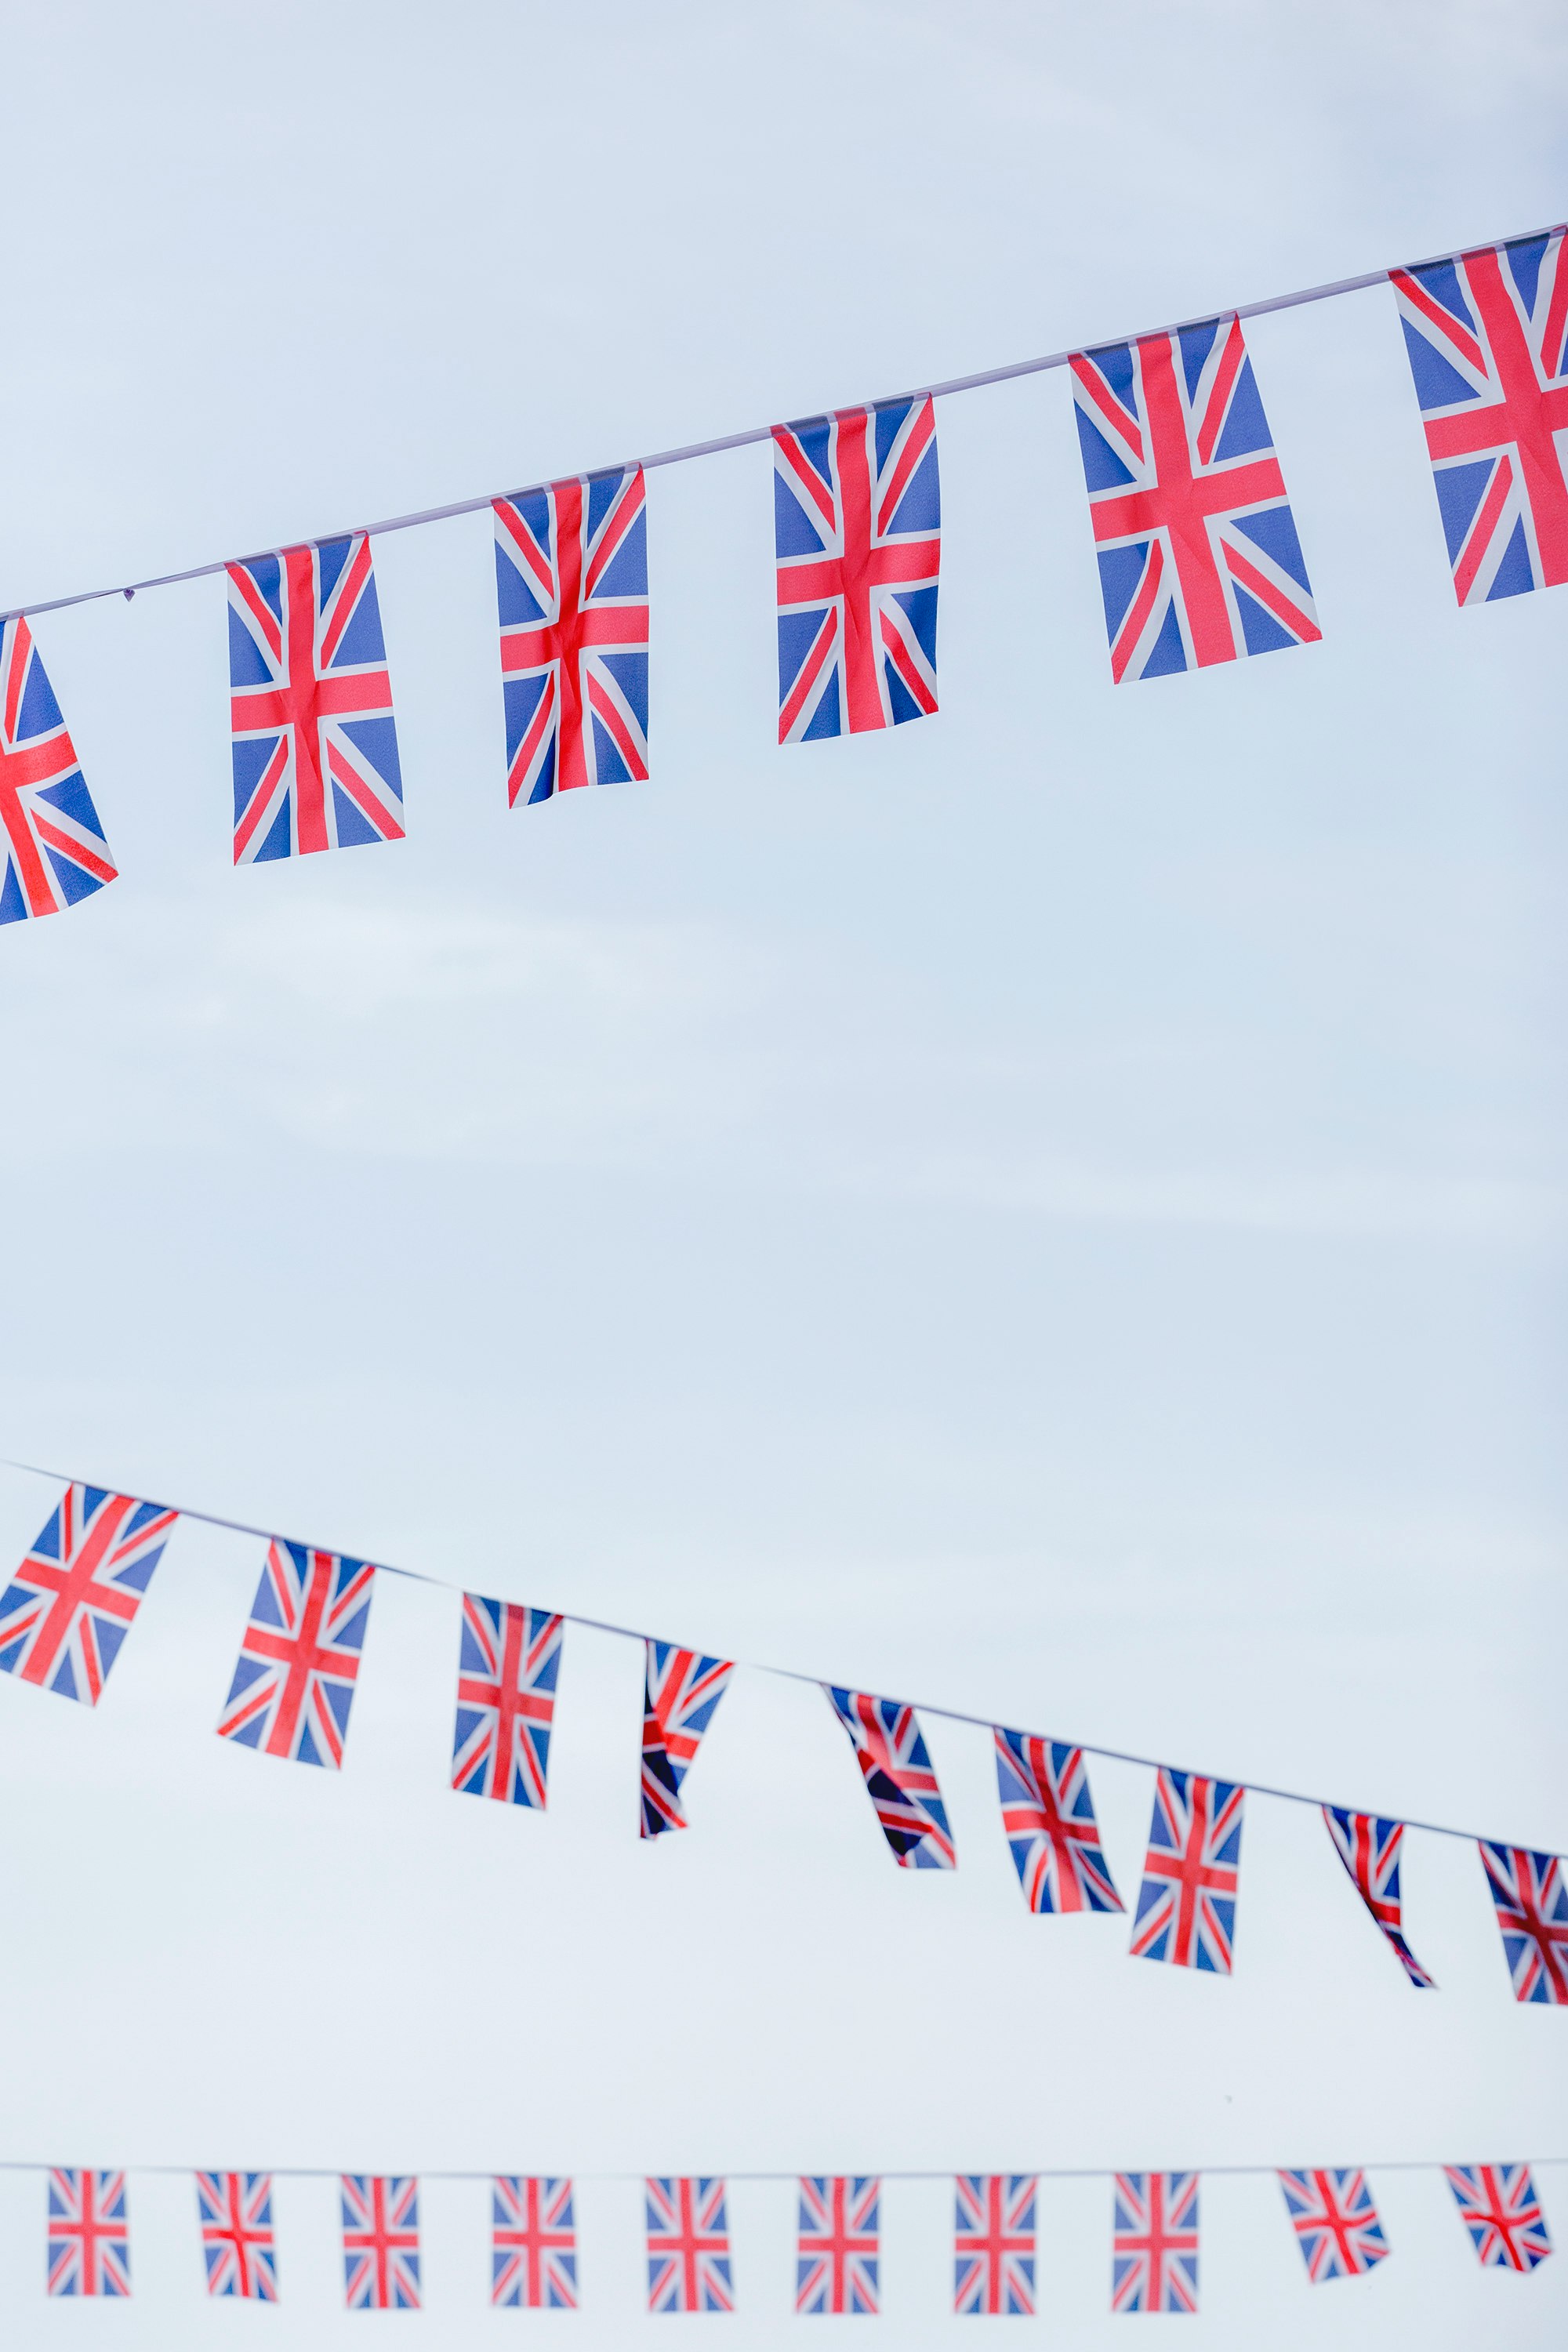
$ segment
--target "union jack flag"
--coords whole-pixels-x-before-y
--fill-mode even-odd
[[[178,1517],[176,1511],[76,1482],[69,1486],[0,1600],[0,1669],[72,1699],[95,1706]]]
[[[1151,677],[1318,640],[1321,635],[1301,549],[1238,319],[1233,316],[1079,354],[1069,363],[1115,681]]]
[[[117,872],[70,738],[24,617],[5,622],[0,635],[0,925],[60,910],[86,898],[116,877]]]
[[[879,2308],[879,2177],[802,2177],[799,2181],[796,2314],[877,2315]]]
[[[1364,2173],[1360,2168],[1279,2170],[1279,2178],[1310,2284],[1365,2273],[1388,2254],[1389,2249]]]
[[[542,1809],[546,1805],[548,1758],[564,1623],[560,1615],[464,1593],[451,1786],[457,1790]]]
[[[403,794],[391,690],[368,538],[362,533],[233,563],[227,566],[234,813],[234,863],[240,865],[404,837]]]
[[[1033,1913],[1120,1912],[1123,1909],[1103,1855],[1081,1748],[994,1726],[997,1778],[1004,1828],[1026,1901]]]
[[[341,2196],[346,2309],[420,2309],[420,2264],[416,2177],[341,2176]]]
[[[956,2314],[1028,2315],[1034,2313],[1037,2181],[1035,2176],[959,2176],[955,2177],[954,2309]]]
[[[646,1640],[645,1702],[641,1768],[641,1837],[645,1839],[688,1825],[680,1796],[683,1780],[734,1671],[732,1663],[650,1639]]]
[[[507,748],[509,804],[541,802],[567,788],[647,778],[649,617],[644,477],[640,465],[609,474],[563,480],[549,488],[494,499],[496,560]]]
[[[269,2173],[197,2172],[195,2178],[208,2294],[276,2303],[279,2295],[272,2212],[272,2177]]]
[[[128,2297],[131,2293],[126,2182],[123,2171],[66,2168],[50,2170],[48,2178],[47,2286],[50,2297]]]
[[[497,2176],[492,2187],[492,2305],[499,2307],[574,2309],[578,2306],[573,2182],[569,2178]]]
[[[645,2180],[649,2312],[728,2312],[735,2308],[723,2179],[703,2178],[649,2178]]]
[[[1399,1958],[1412,1985],[1419,1989],[1435,1989],[1435,1981],[1416,1959],[1403,1932],[1399,1858],[1405,1832],[1405,1823],[1325,1805],[1322,1812],[1337,1853],[1366,1907]]]
[[[1552,2252],[1550,2235],[1527,2164],[1447,2166],[1445,2170],[1462,2220],[1470,2234],[1480,2265],[1528,2273]]]
[[[1481,1842],[1480,1848],[1517,2000],[1549,2005],[1568,2004],[1568,1888],[1559,1856]]]
[[[1131,1955],[1228,1976],[1231,1972],[1245,1789],[1236,1785],[1161,1767],[1157,1775],[1149,1844],[1130,1949]]]
[[[1199,2175],[1195,2172],[1116,2174],[1114,2181],[1112,2313],[1196,2313],[1198,2309],[1198,2252]]]
[[[1560,436],[1568,429],[1568,268],[1563,261],[1564,229],[1391,273],[1421,412],[1458,601],[1463,606],[1568,581],[1568,490]]]
[[[273,1538],[270,1545],[217,1734],[275,1756],[340,1769],[376,1570],[362,1560]]]
[[[773,430],[781,744],[889,727],[933,713],[937,709],[936,634],[941,537],[940,491],[933,404],[929,397],[848,410]]]
[[[956,1853],[940,1789],[912,1706],[842,1687],[824,1685],[832,1708],[848,1736],[887,1842],[900,1867],[955,1869]]]

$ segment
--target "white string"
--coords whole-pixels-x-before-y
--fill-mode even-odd
[[[1415,2172],[1446,2170],[1445,2159],[1374,2159],[1350,2167],[1279,2166],[1258,2164],[1191,2165],[1162,2168],[1151,2165],[1082,2167],[1016,2166],[994,2168],[997,2171],[1042,2179],[1110,2179],[1120,2174],[1159,2170],[1196,2172],[1202,2177],[1274,2177],[1281,2170],[1353,2169],[1368,2172]],[[363,2167],[249,2166],[243,2168],[132,2163],[91,2168],[166,2177],[203,2170],[245,2169],[264,2172],[276,2179],[338,2179],[356,2171],[376,2177],[374,2169]],[[804,2177],[798,2170],[731,2170],[701,2177],[733,2182],[794,2182]],[[874,2177],[883,2181],[951,2181],[957,2176],[953,2170],[910,2169],[876,2171],[874,2167],[858,2177]],[[493,2169],[409,2168],[419,2180],[489,2180],[499,2177]],[[640,2181],[659,2176],[639,2171],[573,2170],[568,2176],[573,2181]],[[0,2158],[0,2172],[41,2172],[60,2168],[41,2161]],[[1511,2157],[1505,2159],[1483,2159],[1544,2168],[1568,2164],[1568,2157]],[[380,2177],[408,2177],[394,2165]]]

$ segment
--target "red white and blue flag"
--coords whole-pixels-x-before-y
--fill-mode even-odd
[[[1231,1973],[1245,1790],[1237,1785],[1161,1767],[1157,1775],[1149,1844],[1130,1948],[1131,1955],[1227,1976]]]
[[[1081,1748],[994,1726],[996,1769],[1003,1824],[1026,1902],[1034,1914],[1122,1911],[1102,1849]]]
[[[1117,2174],[1114,2179],[1112,2313],[1194,2314],[1198,2311],[1199,2174],[1192,2171]]]
[[[1482,1842],[1480,1851],[1518,2001],[1558,2006],[1568,2002],[1568,1885],[1561,1858],[1552,1854]]]
[[[961,2315],[1029,2315],[1035,2312],[1035,2278],[1037,2180],[1035,2176],[959,2176],[955,2177],[954,2312]]]
[[[421,2305],[419,2239],[416,2177],[341,2176],[342,2222],[346,2308],[352,2310],[419,2309]]]
[[[75,1482],[69,1486],[0,1600],[0,1670],[89,1706],[96,1706],[178,1517],[174,1510]]]
[[[364,1561],[275,1538],[270,1545],[217,1734],[272,1755],[334,1769],[340,1769],[376,1570]]]
[[[1405,1823],[1326,1805],[1321,1808],[1334,1847],[1366,1907],[1402,1963],[1410,1982],[1418,1989],[1433,1989],[1435,1981],[1416,1959],[1403,1932],[1400,1860]]]
[[[208,2294],[275,2303],[279,2296],[272,2209],[272,2177],[269,2173],[196,2172],[195,2180]]]
[[[65,909],[114,880],[117,872],[69,736],[25,617],[5,622],[0,640],[0,925]]]
[[[799,2314],[877,2315],[879,2308],[879,2177],[805,2177],[799,2179],[795,2312]]]
[[[451,1779],[454,1790],[541,1809],[546,1805],[548,1759],[564,1623],[561,1615],[464,1593]]]
[[[688,1826],[680,1793],[683,1780],[734,1671],[732,1663],[648,1638],[646,1642],[645,1697],[641,1762],[641,1837],[645,1839]]]
[[[1528,2273],[1552,2253],[1549,2232],[1527,2163],[1445,2167],[1447,2178],[1481,2266]]]
[[[47,2196],[47,2287],[49,2297],[128,2297],[131,2293],[126,2181],[124,2172],[63,2168],[49,2172]]]
[[[649,2178],[645,2180],[649,2313],[728,2312],[735,2308],[723,2179],[717,2178]]]
[[[835,1714],[847,1734],[886,1840],[900,1867],[955,1869],[956,1853],[943,1801],[914,1708],[904,1703],[838,1686],[823,1685]]]
[[[573,2185],[571,2178],[497,2176],[492,2182],[492,2306],[535,2309],[575,2309],[577,2305],[577,2263]]]
[[[1310,2284],[1366,2273],[1390,2252],[1363,2171],[1352,2168],[1279,2170],[1279,2179]]]

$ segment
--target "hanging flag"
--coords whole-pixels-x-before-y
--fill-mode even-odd
[[[1481,1841],[1480,1850],[1518,2002],[1551,2005],[1568,2003],[1568,1887],[1559,1856]]]
[[[81,1703],[96,1706],[178,1517],[176,1511],[76,1482],[69,1486],[0,1600],[0,1669]]]
[[[724,2180],[717,2178],[649,2178],[645,2180],[649,2312],[729,2312],[734,2308]]]
[[[956,2314],[1031,2315],[1034,2312],[1037,2185],[1036,2176],[959,2176],[955,2177],[954,2309]]]
[[[1131,1955],[1228,1976],[1231,1972],[1245,1790],[1238,1785],[1162,1768],[1157,1776],[1149,1844],[1130,1949]]]
[[[955,1869],[956,1853],[940,1790],[912,1706],[838,1686],[823,1685],[833,1710],[847,1734],[888,1844],[901,1867]]]
[[[1111,2313],[1196,2313],[1198,2309],[1198,2251],[1199,2174],[1193,2171],[1115,2174]]]
[[[497,2176],[492,2182],[492,2305],[497,2307],[577,2309],[576,2253],[573,2184],[571,2178]]]
[[[647,779],[649,618],[644,475],[640,465],[612,473],[562,480],[549,488],[494,499],[497,578],[507,747],[509,804],[540,802],[571,787]]]
[[[1560,436],[1568,429],[1568,273],[1562,230],[1391,273],[1427,445],[1458,601],[1461,605],[1499,599],[1568,580],[1568,490]]]
[[[933,404],[928,397],[844,411],[773,430],[781,744],[881,729],[936,712],[936,636],[941,512]]]
[[[879,2177],[800,2177],[795,2313],[874,2315],[879,2312]]]
[[[217,1734],[275,1756],[340,1769],[376,1570],[362,1560],[273,1538],[271,1542]]]
[[[1550,2236],[1528,2164],[1445,2166],[1447,2178],[1480,2264],[1527,2273],[1552,2252]]]
[[[73,746],[25,618],[5,621],[0,638],[0,925],[61,910],[93,894],[118,875]]]
[[[195,2178],[208,2294],[275,2303],[279,2300],[272,2210],[272,2176],[268,2173],[197,2172]]]
[[[421,2305],[419,2242],[416,2177],[342,2175],[340,2179],[346,2309],[351,2310],[420,2309]]]
[[[1359,2169],[1279,2170],[1279,2179],[1310,2284],[1366,2273],[1390,2252],[1364,2173]]]
[[[563,1619],[558,1614],[464,1593],[451,1780],[455,1790],[541,1809],[546,1805],[548,1757],[563,1639]]]
[[[1301,549],[1238,319],[1235,315],[1077,354],[1070,362],[1077,422],[1091,515],[1115,681],[1166,675],[1318,640],[1321,635]]]
[[[1004,1828],[1026,1904],[1033,1913],[1121,1912],[1123,1908],[1103,1855],[1081,1748],[994,1726],[998,1786]]]
[[[368,537],[363,532],[227,565],[234,814],[234,863],[240,865],[404,837],[403,792],[390,684]]]
[[[641,1837],[645,1839],[688,1825],[679,1794],[684,1778],[734,1670],[732,1663],[650,1639],[646,1640],[645,1696],[641,1773]]]
[[[1335,1849],[1366,1907],[1402,1963],[1411,1984],[1419,1989],[1436,1989],[1433,1978],[1420,1966],[1403,1934],[1400,1879],[1400,1856],[1405,1823],[1326,1805],[1321,1809]]]
[[[49,2171],[46,2291],[50,2297],[128,2297],[131,2293],[126,2184],[124,2172],[61,2168]]]

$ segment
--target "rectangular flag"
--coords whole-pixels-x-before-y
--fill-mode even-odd
[[[648,1638],[645,1643],[645,1708],[642,1737],[640,1836],[645,1840],[688,1825],[681,1797],[683,1780],[733,1673],[732,1663]]]
[[[49,2297],[128,2297],[131,2293],[125,2172],[59,2168],[48,2172],[47,2291]]]
[[[1157,1774],[1149,1845],[1130,1948],[1131,1955],[1227,1976],[1231,1974],[1245,1790],[1237,1785],[1161,1767]]]
[[[1114,2176],[1113,2273],[1111,2312],[1194,2314],[1198,2311],[1198,2258],[1199,2174],[1191,2171],[1119,2174]]]
[[[421,2304],[417,2178],[343,2175],[340,2182],[346,2309],[353,2310],[420,2309]]]
[[[0,634],[0,925],[34,918],[74,905],[116,878],[116,869],[69,736],[25,618],[6,620]]]
[[[1334,1847],[1368,1911],[1400,1961],[1411,1984],[1418,1989],[1434,1989],[1434,1980],[1416,1959],[1403,1932],[1400,1858],[1405,1823],[1325,1805],[1322,1811]]]
[[[96,1706],[179,1515],[171,1509],[73,1481],[0,1599],[0,1670],[81,1703]]]
[[[1527,2163],[1445,2167],[1447,2180],[1480,2265],[1529,2273],[1552,2252],[1550,2235]]]
[[[723,2179],[717,2178],[648,2177],[645,2184],[648,2285],[647,2306],[650,2313],[729,2312],[735,2308]]]
[[[903,1703],[838,1686],[823,1685],[833,1711],[848,1737],[888,1845],[900,1866],[925,1869],[955,1869],[956,1854],[944,1804],[914,1708]]]
[[[498,2176],[492,2181],[492,2306],[537,2309],[575,2309],[577,2305],[577,2265],[573,2185],[571,2178]]]
[[[875,2315],[879,2311],[879,2177],[810,2177],[799,2179],[795,2312],[806,2315],[826,2314]]]
[[[546,1805],[548,1760],[564,1622],[561,1615],[464,1593],[451,1778],[453,1790],[540,1809]]]
[[[1390,2252],[1364,2173],[1357,2168],[1280,2170],[1279,2177],[1310,2283],[1316,2284],[1367,2273]]]
[[[1026,1904],[1035,1914],[1123,1911],[1102,1850],[1081,1748],[994,1726],[997,1781],[1005,1832]]]
[[[277,2302],[278,2285],[272,2210],[272,2176],[268,2173],[197,2173],[195,2177],[203,2247],[209,2296]]]
[[[376,1570],[364,1561],[274,1538],[270,1545],[218,1729],[218,1735],[265,1752],[331,1769],[341,1769]]]
[[[955,2182],[954,2309],[959,2315],[1031,2315],[1035,2310],[1037,2177],[1033,2176],[956,2176]]]
[[[1568,1885],[1559,1856],[1482,1841],[1479,1847],[1517,2000],[1552,2006],[1568,2002]]]

